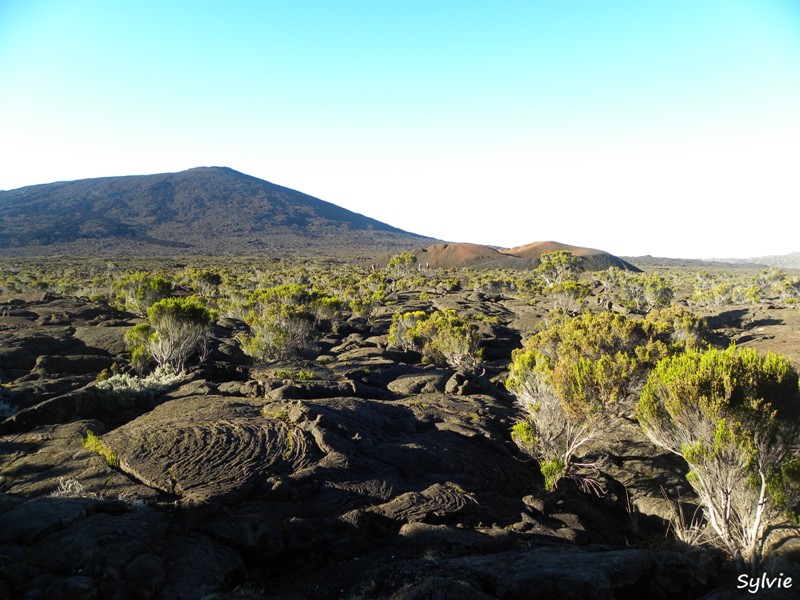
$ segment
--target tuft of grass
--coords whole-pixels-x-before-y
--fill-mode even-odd
[[[85,448],[91,452],[98,454],[104,457],[108,466],[116,468],[119,467],[119,460],[114,450],[104,442],[91,430],[87,430],[85,436],[83,437],[82,444]]]
[[[73,478],[67,478],[59,477],[59,487],[49,495],[53,498],[98,498],[97,494],[86,492],[82,484],[77,480]]]
[[[502,322],[498,316],[494,316],[486,315],[482,313],[477,312],[471,316],[476,321],[481,321],[486,323],[490,325],[498,325]]]
[[[288,426],[292,425],[292,422],[287,411],[282,409],[279,409],[271,411],[267,411],[265,406],[262,410],[263,416],[269,418],[278,420],[282,422]]]
[[[300,370],[296,371],[284,370],[279,370],[274,373],[275,378],[286,379],[294,381],[305,381],[317,379],[317,377],[315,373],[311,371]]]

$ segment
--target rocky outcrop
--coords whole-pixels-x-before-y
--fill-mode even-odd
[[[291,473],[308,465],[315,450],[311,436],[296,428],[292,428],[287,420],[281,420],[282,414],[261,413],[259,404],[244,400],[212,395],[205,395],[178,399],[165,403],[143,416],[109,433],[103,440],[117,453],[120,471],[147,486],[177,496],[188,503],[202,503],[210,500],[229,501],[231,496],[238,498],[245,497],[265,478],[273,474]]]

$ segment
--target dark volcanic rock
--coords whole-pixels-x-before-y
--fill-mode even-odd
[[[403,375],[388,384],[387,388],[391,391],[403,395],[411,395],[429,393],[444,392],[445,384],[452,372],[442,371],[435,372],[427,372],[419,374],[413,374]]]
[[[355,387],[353,382],[341,381],[336,382],[328,381],[319,381],[315,382],[298,382],[287,384],[267,392],[267,398],[271,400],[289,400],[323,398],[332,398],[353,395],[355,391]]]
[[[121,470],[149,486],[167,493],[180,495],[186,501],[196,503],[233,496],[238,497],[247,496],[268,474],[291,472],[308,464],[316,450],[308,434],[297,428],[292,428],[282,420],[262,415],[257,404],[243,399],[235,400],[224,396],[207,395],[179,399],[164,403],[149,413],[111,432],[104,439],[117,453]]]
[[[26,554],[25,560],[17,562],[17,569],[9,569],[7,564],[0,566],[0,574],[12,589],[25,589],[27,597],[56,598],[123,598],[143,587],[147,589],[149,581],[141,578],[142,572],[136,570],[126,573],[126,569],[139,556],[156,551],[167,528],[167,520],[163,513],[147,508],[128,509],[124,503],[82,498],[41,498],[24,503],[10,511],[0,514],[0,553],[12,556],[20,549]]]
[[[451,597],[451,584],[444,587],[446,595],[440,597],[432,586],[433,581],[457,582],[457,589],[478,591],[484,597],[518,600],[612,600],[629,597],[661,599],[695,598],[707,590],[715,578],[716,570],[711,560],[665,552],[653,552],[648,550],[582,551],[550,548],[488,555],[406,563],[401,567],[389,565],[376,572],[369,572],[364,576],[377,583],[377,591],[364,596],[368,598],[428,598]],[[427,590],[429,594],[419,595],[419,590]]]
[[[97,394],[95,388],[91,385],[85,388],[70,392],[41,402],[18,412],[0,423],[0,435],[30,430],[41,425],[50,425],[83,418],[91,418],[102,415],[107,412],[104,401]]]
[[[71,375],[80,374],[95,374],[110,366],[114,360],[106,356],[94,355],[40,355],[36,360],[34,371],[42,376],[55,376],[61,374],[67,374]]]
[[[244,580],[246,569],[238,555],[228,547],[215,543],[203,535],[191,534],[171,538],[164,554],[164,568],[169,575],[158,596],[158,600],[182,600],[192,598],[201,598],[211,593],[225,588],[232,589],[238,583]]]

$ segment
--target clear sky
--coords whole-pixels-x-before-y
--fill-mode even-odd
[[[599,248],[618,254],[684,257],[742,257],[800,251],[800,2],[793,0],[530,0],[524,1],[368,0],[0,0],[0,189],[86,177],[171,172],[198,166],[226,166],[298,190],[411,231],[451,241],[467,241],[508,247],[546,239]]]

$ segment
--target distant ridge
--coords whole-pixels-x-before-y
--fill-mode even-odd
[[[200,167],[176,173],[98,178],[31,186],[9,191],[0,191],[0,255],[133,255],[138,256],[287,254],[292,255],[345,255],[395,251],[436,240],[408,232],[305,194],[223,167]]]
[[[663,268],[721,269],[763,269],[769,265],[763,262],[756,262],[760,259],[755,258],[751,259],[695,259],[660,257],[647,255],[645,256],[625,256],[620,258],[642,269]],[[790,266],[785,266],[781,268],[794,268]]]
[[[784,255],[772,255],[742,259],[711,259],[718,262],[723,262],[733,264],[745,264],[767,266],[789,269],[800,269],[800,252],[794,252]]]
[[[419,261],[429,264],[433,268],[458,268],[462,267],[481,268],[498,268],[525,269],[536,268],[542,255],[547,253],[559,251],[569,251],[580,259],[580,266],[586,270],[603,270],[613,266],[626,270],[639,271],[637,267],[605,251],[570,245],[552,241],[541,241],[509,249],[499,250],[488,246],[466,243],[439,243],[416,251]]]

